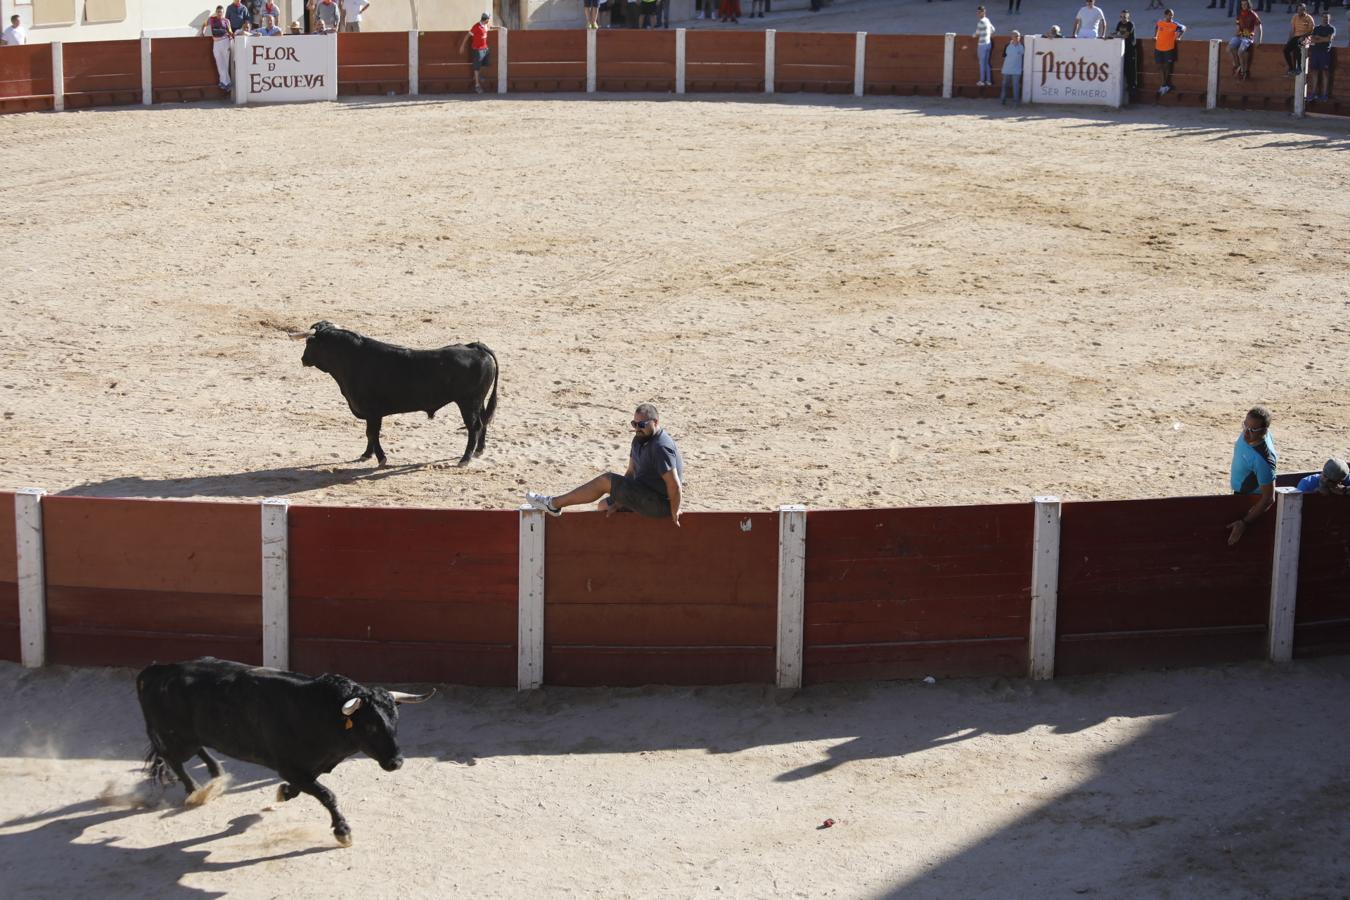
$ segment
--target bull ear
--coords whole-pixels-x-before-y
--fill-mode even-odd
[[[435,690],[433,689],[424,694],[414,694],[397,691],[389,691],[390,696],[394,700],[396,704],[412,704],[424,702],[429,699],[435,694]]]
[[[363,700],[359,697],[353,697],[344,702],[341,708],[342,714],[349,717],[355,713],[362,706]]]

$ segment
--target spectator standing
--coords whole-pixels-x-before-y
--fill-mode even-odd
[[[231,34],[237,33],[241,30],[244,20],[250,19],[250,13],[247,6],[240,0],[232,0],[229,6],[225,7],[225,15],[231,28]]]
[[[670,0],[658,0],[657,27],[669,29],[669,10]],[[765,0],[759,0],[762,6]]]
[[[260,36],[281,36],[284,32],[277,26],[275,17],[269,14],[264,14],[263,19],[263,24],[258,33]]]
[[[740,0],[721,0],[718,12],[719,21],[738,24],[742,13],[742,9],[740,4]]]
[[[258,23],[260,27],[264,24],[265,17],[270,16],[274,27],[284,18],[281,10],[275,0],[266,0],[261,5]]]
[[[1234,74],[1242,81],[1248,78],[1253,45],[1261,44],[1263,30],[1262,21],[1252,8],[1250,0],[1241,0],[1240,7],[1236,17],[1236,33],[1229,43],[1230,54],[1232,58]]]
[[[1242,431],[1235,443],[1230,471],[1230,483],[1233,494],[1257,496],[1257,500],[1242,518],[1228,524],[1230,545],[1236,544],[1244,534],[1246,529],[1275,503],[1275,485],[1277,456],[1270,430],[1271,414],[1266,407],[1258,405],[1250,409],[1244,420]]]
[[[1306,4],[1300,3],[1297,7],[1297,12],[1290,21],[1290,36],[1283,48],[1283,52],[1287,67],[1287,74],[1291,76],[1297,75],[1300,68],[1301,56],[1301,47],[1307,44],[1306,39],[1317,25],[1312,16],[1308,14]]]
[[[361,17],[370,4],[369,0],[342,0],[343,23],[342,28],[343,32],[356,33],[361,32]]]
[[[1106,36],[1106,25],[1105,16],[1101,9],[1096,6],[1096,0],[1085,0],[1085,5],[1079,10],[1075,19],[1072,33],[1075,38],[1096,39]]]
[[[1000,105],[1006,105],[1007,97],[1011,92],[1014,107],[1020,107],[1020,98],[1022,91],[1022,79],[1024,64],[1025,48],[1020,31],[1012,30],[1009,43],[1004,47],[1001,71],[1002,79],[1000,94]]]
[[[1124,46],[1124,77],[1127,90],[1132,93],[1138,89],[1137,45],[1135,33],[1135,29],[1129,10],[1121,10],[1119,19],[1114,30],[1110,36],[1122,39]]]
[[[488,34],[492,30],[490,13],[484,12],[481,16],[479,22],[472,26],[466,34],[460,45],[460,54],[464,53],[467,45],[470,49],[474,91],[478,93],[484,93],[480,77],[480,71],[490,62],[490,56],[488,42]]]
[[[1016,13],[1020,14],[1020,6],[1021,0],[1009,0],[1008,7],[1008,14],[1010,15]]]
[[[316,28],[320,33],[324,33],[337,30],[340,16],[340,11],[337,0],[310,0],[308,7],[311,19],[311,26]],[[323,25],[320,30],[317,25]]]
[[[231,42],[234,32],[224,7],[216,6],[214,15],[209,17],[203,27],[203,33],[212,38],[212,52],[218,74],[218,87],[222,90],[227,90],[231,87],[232,81],[230,69]]]
[[[583,0],[583,10],[586,22],[587,29],[598,29],[599,4],[599,0]]]
[[[1171,82],[1173,70],[1178,56],[1178,42],[1185,33],[1186,27],[1174,19],[1174,11],[1170,8],[1164,10],[1162,19],[1155,23],[1155,62],[1161,70],[1163,83],[1158,90],[1158,96],[1163,95],[1173,90]]]
[[[751,5],[751,11],[749,17],[754,18],[758,17],[760,18],[764,18],[765,0],[752,0]]]
[[[259,27],[261,23],[263,0],[244,0],[245,4],[249,10],[249,16],[252,26],[255,28]]]
[[[1336,30],[1332,24],[1332,14],[1326,11],[1321,18],[1321,23],[1316,26],[1311,33],[1309,47],[1309,69],[1314,78],[1312,99],[1325,102],[1330,100],[1333,46]]]
[[[1325,463],[1321,473],[1306,476],[1297,483],[1297,490],[1302,493],[1312,493],[1333,494],[1343,496],[1350,494],[1350,469],[1344,461],[1338,458],[1330,458]]]
[[[995,28],[987,16],[985,7],[980,5],[977,9],[978,19],[972,36],[978,41],[976,47],[979,66],[979,75],[978,86],[992,86],[992,75],[990,61],[990,56],[992,48],[992,38],[995,32]]]
[[[643,403],[637,407],[631,425],[634,431],[627,467],[624,475],[608,472],[562,495],[550,496],[528,491],[525,498],[531,506],[553,516],[560,516],[563,508],[596,501],[607,517],[622,511],[632,511],[651,518],[670,518],[678,528],[682,502],[683,459],[674,441],[661,426],[657,409],[653,404]]]
[[[659,12],[658,5],[658,0],[642,0],[641,7],[641,23],[640,27],[643,29],[650,29],[656,27]]]
[[[18,14],[13,14],[10,20],[10,24],[0,35],[0,41],[6,46],[16,46],[28,44],[28,34]]]

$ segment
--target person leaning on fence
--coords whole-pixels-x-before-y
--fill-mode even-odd
[[[1106,30],[1105,15],[1100,8],[1096,6],[1095,0],[1085,0],[1084,6],[1079,10],[1074,22],[1072,33],[1075,38],[1088,39],[1097,39],[1105,36]]]
[[[1283,53],[1286,63],[1288,76],[1296,76],[1301,69],[1301,48],[1307,45],[1307,38],[1311,35],[1316,23],[1312,16],[1308,13],[1306,4],[1300,3],[1297,8],[1297,12],[1290,21],[1290,35],[1283,48]]]
[[[263,14],[263,24],[257,34],[264,36],[280,36],[284,33],[276,24],[276,19],[271,14]]]
[[[1242,518],[1228,524],[1229,533],[1228,544],[1233,546],[1241,539],[1246,529],[1275,503],[1275,487],[1277,456],[1270,430],[1271,414],[1266,407],[1258,405],[1251,408],[1245,417],[1241,433],[1235,442],[1230,470],[1230,485],[1233,493],[1239,495],[1256,495],[1257,500]]]
[[[1260,18],[1252,8],[1250,0],[1241,0],[1241,4],[1235,20],[1235,36],[1228,42],[1233,64],[1233,72],[1240,81],[1248,78],[1253,46],[1262,43],[1263,26]]]
[[[972,36],[977,40],[976,50],[979,67],[979,75],[978,86],[992,86],[992,75],[990,61],[992,46],[992,38],[996,30],[986,14],[985,7],[979,6],[977,10],[978,19]]]
[[[1350,470],[1345,461],[1334,457],[1327,460],[1320,474],[1307,475],[1298,482],[1297,490],[1302,493],[1317,493],[1343,496],[1350,495]]]
[[[246,4],[238,0],[233,0],[224,10],[225,15],[229,22],[232,34],[240,33],[244,21],[251,18],[251,14]]]
[[[289,26],[287,33],[290,35],[300,35],[305,33],[302,23],[298,19],[292,21]]]
[[[1330,12],[1322,14],[1321,21],[1311,32],[1308,50],[1309,70],[1313,78],[1312,99],[1325,102],[1330,100],[1332,71],[1333,67],[1333,46],[1336,30],[1331,23],[1332,17]]]
[[[460,46],[461,56],[467,48],[471,51],[470,62],[472,67],[473,87],[476,93],[484,93],[480,77],[480,71],[490,63],[490,56],[488,38],[488,34],[492,30],[490,13],[484,12],[481,16],[479,22],[473,25],[465,35]]]
[[[13,14],[10,20],[10,24],[0,35],[0,43],[6,46],[16,46],[28,44],[28,33],[22,24],[21,17],[17,14]]]
[[[1002,79],[1000,94],[1000,105],[1006,105],[1008,95],[1011,94],[1014,107],[1020,106],[1025,49],[1021,33],[1015,29],[1011,34],[1009,43],[1004,47],[1001,71]]]
[[[1043,38],[1048,39],[1059,39],[1063,37],[1061,29],[1058,25],[1053,25],[1047,32],[1042,35]]]
[[[337,30],[340,16],[339,6],[337,0],[310,0],[306,7],[310,14],[310,25],[316,33],[325,33]]]
[[[1169,8],[1163,11],[1163,18],[1155,24],[1155,62],[1160,68],[1163,83],[1157,91],[1160,96],[1173,90],[1171,79],[1178,56],[1178,44],[1186,30],[1185,26],[1174,19],[1174,11]]]
[[[230,89],[232,81],[230,71],[231,42],[234,32],[223,6],[217,6],[213,15],[209,17],[203,26],[203,33],[212,38],[212,52],[218,74],[218,86],[222,91]]]
[[[608,517],[617,512],[632,511],[650,518],[670,518],[678,528],[681,510],[684,473],[683,459],[674,441],[661,426],[657,409],[652,403],[642,403],[636,409],[631,425],[634,431],[627,468],[623,476],[609,471],[562,495],[550,496],[531,491],[525,494],[528,504],[553,516],[560,516],[563,508],[597,501]]]
[[[1121,10],[1119,19],[1109,37],[1120,38],[1123,42],[1124,77],[1127,90],[1132,92],[1138,89],[1137,45],[1134,27],[1129,10]]]

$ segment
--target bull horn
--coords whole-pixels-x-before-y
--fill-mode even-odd
[[[355,713],[363,704],[362,698],[358,697],[353,697],[344,702],[341,709],[343,715],[349,717]]]
[[[424,702],[429,699],[435,694],[435,690],[433,689],[424,694],[415,694],[397,691],[389,691],[391,698],[398,704],[412,704]]]
[[[299,332],[288,332],[287,334],[290,339],[295,340],[303,340],[308,338],[314,336],[315,332],[313,328]]]

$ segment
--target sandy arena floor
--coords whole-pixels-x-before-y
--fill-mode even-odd
[[[1280,116],[1156,110],[1010,113],[976,102],[732,98],[699,101],[514,97],[509,99],[348,102],[284,108],[169,107],[6,117],[5,144],[18,164],[0,186],[6,264],[0,390],[6,449],[0,485],[104,495],[247,498],[275,494],[322,503],[514,508],[526,487],[554,491],[623,464],[631,407],[651,398],[688,459],[686,509],[974,503],[1057,493],[1069,500],[1225,492],[1228,456],[1246,407],[1259,400],[1272,406],[1282,470],[1310,469],[1346,447],[1350,405],[1344,384],[1350,131]],[[456,411],[386,420],[387,470],[352,463],[365,439],[329,376],[300,366],[301,347],[282,335],[321,319],[414,347],[480,340],[495,348],[503,369],[500,407],[484,459],[455,470],[465,439]]]

